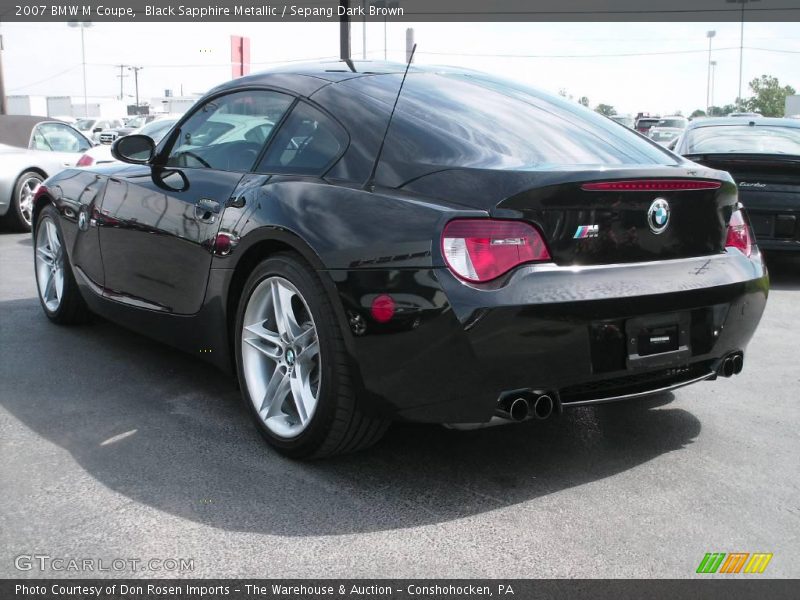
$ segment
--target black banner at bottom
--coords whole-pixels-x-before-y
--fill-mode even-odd
[[[517,579],[463,580],[343,580],[171,579],[145,580],[78,579],[0,580],[0,599],[5,600],[201,600],[297,600],[322,598],[333,600],[377,599],[426,600],[451,599],[568,599],[572,600],[593,599],[696,599],[753,600],[797,598],[797,581],[766,579],[732,579],[652,580],[521,580]]]

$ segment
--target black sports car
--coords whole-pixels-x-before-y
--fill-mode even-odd
[[[692,122],[676,144],[675,151],[695,162],[714,168],[723,169],[731,173],[738,185],[740,199],[746,208],[758,243],[762,249],[800,251],[800,160],[800,121],[795,119],[732,117],[728,118],[700,119]]]
[[[299,66],[248,76],[220,85],[203,98],[157,146],[147,136],[129,135],[114,142],[113,154],[129,164],[69,170],[47,180],[36,196],[34,238],[37,281],[45,314],[55,323],[81,322],[91,311],[186,350],[238,374],[243,396],[263,436],[279,450],[294,457],[326,456],[375,443],[392,419],[468,426],[548,417],[566,407],[631,398],[741,371],[744,351],[763,313],[769,282],[730,175],[680,158],[602,116],[554,96],[475,72],[412,68],[404,80],[404,65],[347,62]]]

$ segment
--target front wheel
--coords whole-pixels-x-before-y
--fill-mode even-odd
[[[260,432],[270,444],[283,454],[297,458],[317,458],[355,450],[371,445],[379,439],[388,425],[386,421],[364,415],[358,407],[354,396],[348,359],[331,304],[316,274],[298,255],[282,253],[266,259],[255,268],[245,285],[237,313],[236,336],[236,360],[243,396]]]
[[[34,238],[34,256],[36,280],[40,302],[45,313],[50,320],[59,324],[73,324],[82,323],[89,319],[90,313],[77,287],[66,252],[59,222],[58,212],[51,204],[42,209],[36,227]]]

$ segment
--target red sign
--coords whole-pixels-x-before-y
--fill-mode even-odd
[[[231,52],[232,78],[240,77],[250,73],[250,38],[241,36],[231,36]]]

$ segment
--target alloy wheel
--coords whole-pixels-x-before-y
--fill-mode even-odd
[[[64,291],[64,259],[63,246],[59,237],[56,225],[50,217],[44,217],[37,229],[35,255],[36,273],[39,292],[42,302],[51,313],[57,311],[61,303]]]
[[[29,177],[23,180],[19,189],[18,199],[19,211],[22,218],[29,227],[32,222],[33,199],[37,188],[42,181],[35,177]]]
[[[273,276],[262,280],[253,291],[248,301],[242,324],[241,346],[245,383],[257,413],[268,429],[279,437],[290,438],[298,436],[307,428],[317,408],[320,386],[321,360],[317,330],[307,303],[296,287],[284,277]]]

